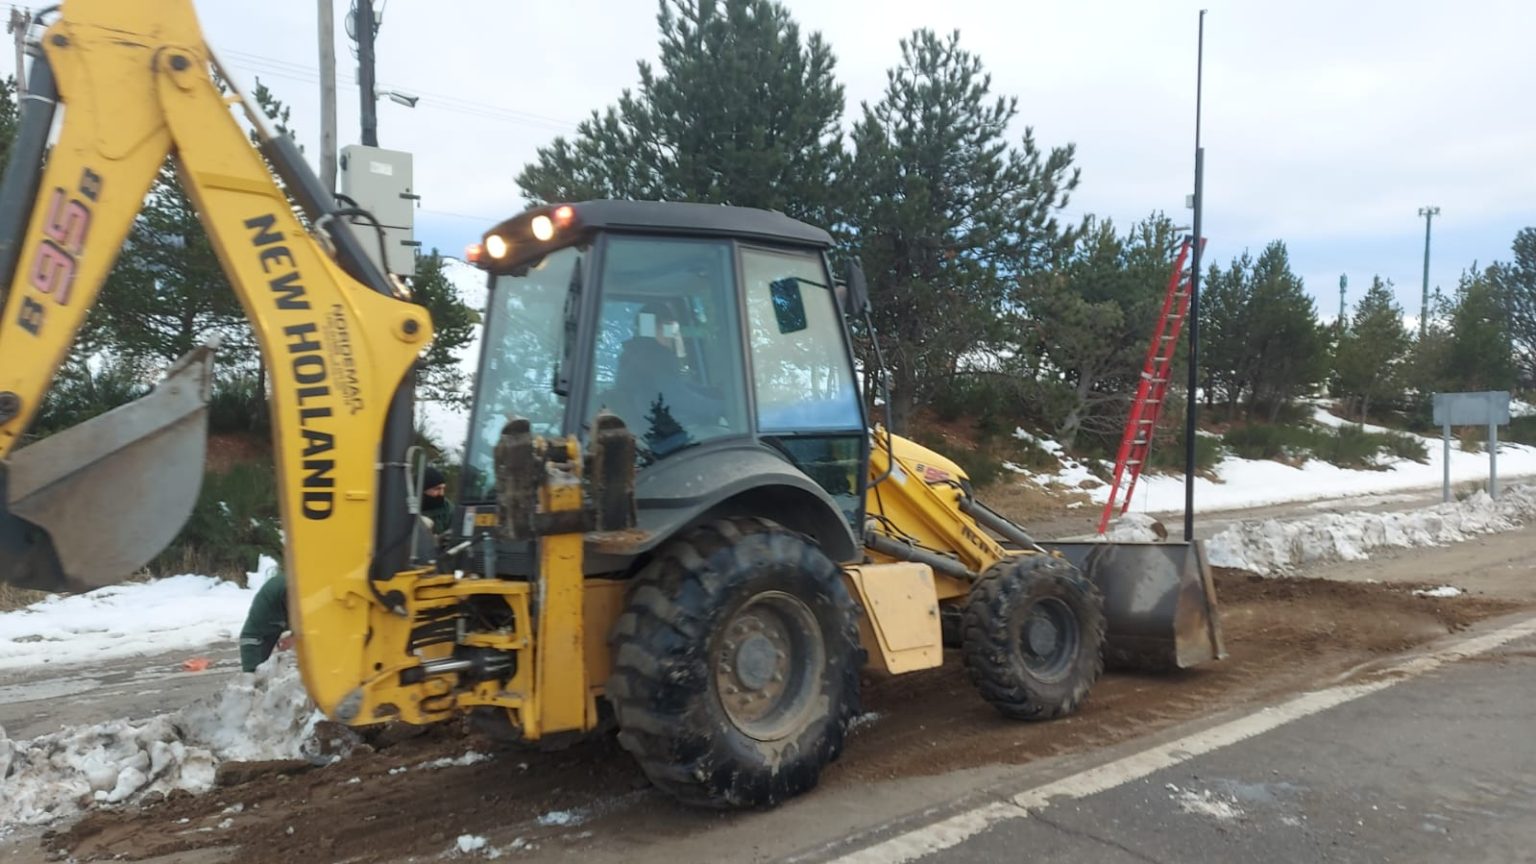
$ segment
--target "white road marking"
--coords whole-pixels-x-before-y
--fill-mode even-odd
[[[1482,654],[1520,638],[1536,634],[1536,619],[1529,619],[1490,633],[1473,637],[1408,660],[1384,670],[1383,677],[1367,683],[1343,685],[1305,694],[1280,704],[1015,795],[1003,801],[994,801],[931,824],[913,829],[866,848],[832,859],[828,864],[904,864],[957,845],[1002,821],[1027,817],[1032,810],[1041,810],[1061,799],[1077,799],[1106,791],[1199,756],[1256,736],[1286,724],[1385,689],[1458,660]]]

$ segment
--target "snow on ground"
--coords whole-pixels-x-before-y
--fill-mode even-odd
[[[1145,513],[1129,513],[1111,520],[1104,535],[1106,540],[1113,542],[1155,542],[1167,538],[1166,527],[1153,517]]]
[[[1462,589],[1452,586],[1440,586],[1430,589],[1418,589],[1413,592],[1414,595],[1432,598],[1451,598],[1459,596],[1465,593]]]
[[[587,818],[587,814],[582,810],[577,809],[573,810],[553,810],[540,815],[537,820],[538,824],[545,827],[554,826],[564,827],[582,824]]]
[[[1165,785],[1169,792],[1169,798],[1179,804],[1183,813],[1206,816],[1226,821],[1239,819],[1245,814],[1234,801],[1225,800],[1220,794],[1207,790],[1182,789],[1171,782]]]
[[[1384,470],[1345,469],[1313,458],[1298,468],[1269,460],[1251,460],[1228,456],[1213,469],[1219,483],[1198,476],[1195,480],[1195,512],[1207,512],[1436,487],[1442,483],[1444,462],[1442,445],[1439,437],[1417,436],[1426,443],[1427,463],[1393,459]],[[1183,474],[1147,474],[1138,479],[1131,510],[1156,513],[1183,512],[1185,495]],[[1536,476],[1536,446],[1500,443],[1497,464],[1501,479]],[[1450,455],[1451,483],[1458,484],[1488,480],[1489,458],[1487,452],[1463,452],[1454,440]],[[1040,483],[1058,483],[1077,489],[1082,481],[1093,477],[1084,463],[1064,458],[1061,470],[1049,474],[1016,469]],[[1347,423],[1320,407],[1314,409],[1317,423],[1338,427]],[[1108,499],[1109,487],[1102,484],[1086,490],[1095,503],[1102,504]],[[1060,447],[1019,430],[1016,435],[1060,454]],[[1367,425],[1367,431],[1392,431]]]
[[[484,836],[465,834],[457,837],[456,844],[457,850],[462,854],[467,854],[471,852],[483,849],[488,842]]]
[[[176,711],[137,721],[118,719],[88,726],[72,726],[29,740],[12,741],[0,730],[0,835],[10,826],[43,824],[74,815],[89,807],[131,802],[146,795],[181,790],[199,793],[213,788],[217,764],[226,760],[294,759],[306,755],[320,714],[306,696],[292,654],[280,651],[254,673],[233,678],[222,691]]]
[[[1520,485],[1503,490],[1497,500],[1480,491],[1463,500],[1411,511],[1338,513],[1285,521],[1275,519],[1248,521],[1228,527],[1205,543],[1211,565],[1240,569],[1266,575],[1283,574],[1314,562],[1333,560],[1364,560],[1377,548],[1434,546],[1463,541],[1477,535],[1511,530],[1536,518],[1536,486]]]
[[[211,644],[236,639],[256,589],[275,572],[276,562],[263,556],[256,572],[248,575],[249,588],[209,576],[180,575],[139,583],[123,583],[80,594],[51,596],[33,605],[0,615],[0,670],[93,663],[108,659],[203,648]]]

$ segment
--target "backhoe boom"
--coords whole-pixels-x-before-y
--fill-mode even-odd
[[[370,658],[369,635],[404,612],[410,598],[379,588],[409,566],[405,553],[414,524],[406,509],[404,462],[412,415],[408,371],[433,334],[426,309],[405,300],[365,258],[289,142],[271,139],[250,111],[272,165],[251,145],[230,107],[246,107],[239,97],[226,98],[212,78],[215,65],[188,0],[68,0],[44,36],[32,83],[44,91],[25,109],[20,140],[1,193],[0,284],[7,286],[0,330],[0,459],[12,470],[27,459],[19,443],[96,299],[160,166],[170,157],[252,326],[271,377],[272,416],[292,626],[304,650],[297,652],[307,690],[328,714],[362,706],[362,684],[380,673],[382,663]],[[137,480],[116,479],[110,490],[82,481],[89,466],[19,502],[7,496],[0,504],[0,567],[46,567],[48,547],[58,550],[99,527],[68,519],[70,501],[38,501],[88,490],[134,508],[134,482],[145,488],[168,470],[202,473],[202,464],[164,465],[145,454]],[[44,162],[41,146],[52,112],[46,108],[48,79],[54,79],[63,122]],[[54,572],[51,587],[104,584],[122,573]],[[329,231],[336,261],[300,221],[287,193],[299,199],[310,222]],[[47,525],[21,521],[14,513],[63,513]],[[56,450],[78,444],[70,430],[59,434]]]

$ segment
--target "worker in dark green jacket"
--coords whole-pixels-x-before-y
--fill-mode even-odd
[[[282,640],[288,629],[286,598],[286,581],[280,569],[257,590],[241,632],[239,642],[242,671],[252,672],[269,657]]]
[[[286,648],[284,635],[288,630],[286,599],[286,582],[284,574],[280,570],[261,586],[255,594],[239,639],[242,669],[251,673],[280,646]],[[421,515],[431,521],[434,535],[439,535],[448,530],[451,524],[452,506],[447,496],[446,477],[437,469],[429,466],[424,473]]]

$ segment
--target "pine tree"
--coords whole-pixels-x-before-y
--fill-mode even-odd
[[[1135,225],[1121,238],[1111,222],[1092,223],[1067,259],[1058,267],[1025,276],[1022,297],[1029,325],[1039,342],[1050,382],[1057,385],[1044,401],[1056,409],[1050,418],[1061,444],[1071,448],[1081,432],[1108,442],[1124,427],[1126,406],[1137,385],[1150,335],[1159,314],[1175,242],[1173,224],[1160,214]]]
[[[1334,371],[1339,389],[1357,409],[1360,422],[1365,422],[1372,404],[1401,399],[1405,386],[1404,367],[1411,342],[1403,322],[1403,310],[1394,301],[1390,282],[1375,276],[1371,285],[1357,307],[1353,319],[1342,336],[1334,360]]]
[[[471,395],[469,385],[461,371],[457,356],[472,340],[481,319],[480,313],[464,304],[444,270],[444,260],[435,247],[429,254],[417,257],[415,273],[411,283],[412,300],[429,310],[434,332],[432,344],[420,362],[418,382],[418,399],[448,402],[465,408],[469,404]]]
[[[840,126],[844,89],[833,79],[834,57],[818,33],[802,39],[800,29],[783,6],[771,0],[661,0],[657,21],[661,32],[659,70],[641,61],[638,93],[624,92],[617,104],[582,121],[573,139],[557,138],[516,179],[525,196],[535,202],[597,198],[631,198],[688,200],[774,209],[821,224],[833,222],[833,188],[842,151]]]
[[[1518,232],[1512,244],[1513,259],[1509,262],[1497,262],[1488,268],[1485,276],[1497,292],[1499,302],[1508,318],[1509,334],[1514,352],[1519,382],[1526,388],[1536,387],[1536,228],[1526,227]]]
[[[1273,423],[1285,407],[1325,378],[1329,368],[1328,343],[1324,327],[1317,320],[1314,302],[1290,267],[1284,242],[1272,241],[1255,261],[1245,253],[1225,271],[1212,267],[1201,299],[1202,362],[1209,392],[1219,390],[1232,418],[1240,408],[1249,415],[1260,414]]]
[[[1228,420],[1236,419],[1243,397],[1250,385],[1251,368],[1247,352],[1248,332],[1246,317],[1253,287],[1247,277],[1253,266],[1252,257],[1245,251],[1224,271],[1216,264],[1211,265],[1201,285],[1200,310],[1200,365],[1206,404],[1213,407],[1218,401],[1225,406]]]
[[[1018,112],[1016,99],[991,95],[991,80],[980,59],[959,47],[958,33],[943,38],[923,29],[901,42],[902,62],[889,71],[885,96],[875,106],[866,105],[850,136],[856,149],[850,180],[851,251],[860,257],[868,275],[874,319],[893,377],[893,423],[903,430],[914,408],[959,370],[962,355],[1012,336],[999,328],[1020,276],[1056,259],[1070,248],[1076,233],[1059,225],[1056,217],[1078,180],[1071,144],[1042,153],[1028,128],[1016,146],[1010,146],[1006,131]]]
[[[0,163],[9,164],[11,145],[18,131],[20,122],[19,109],[16,98],[16,83],[14,77],[9,76],[0,81]]]
[[[1513,387],[1516,375],[1509,322],[1498,291],[1493,282],[1475,266],[1462,275],[1450,313],[1449,343],[1443,377],[1453,389],[1462,391],[1503,390]]]

